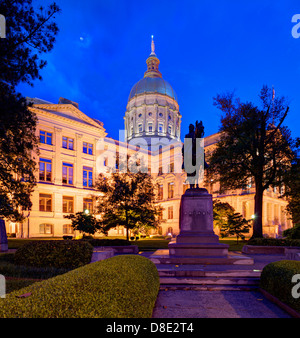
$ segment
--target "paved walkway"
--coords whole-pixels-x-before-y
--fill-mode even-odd
[[[160,290],[153,313],[153,318],[290,318],[291,316],[274,304],[268,300],[258,291],[199,291],[191,290],[183,291],[181,290],[169,291]]]
[[[166,288],[159,291],[158,297],[156,303],[153,313],[153,318],[292,318],[289,314],[263,296],[258,290],[252,291],[240,291],[214,290],[210,291],[186,290],[170,290]],[[246,255],[254,258],[254,264],[249,266],[235,266],[235,269],[243,269],[262,270],[265,265],[271,262],[285,259],[285,257],[280,255]],[[212,266],[212,270],[222,269],[222,266]],[[182,265],[181,268],[190,268],[186,265]],[[149,256],[148,252],[142,255]],[[210,268],[208,265],[206,268]]]

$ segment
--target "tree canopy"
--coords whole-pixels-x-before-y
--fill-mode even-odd
[[[33,80],[41,79],[40,72],[46,65],[46,61],[39,58],[42,54],[50,51],[53,47],[58,28],[53,18],[60,10],[55,3],[49,5],[46,9],[42,7],[38,9],[32,5],[32,0],[2,0],[0,4],[0,13],[6,17],[6,38],[0,39],[0,216],[8,218],[14,221],[22,221],[26,215],[26,211],[30,210],[32,205],[30,197],[35,185],[35,175],[36,159],[32,154],[38,154],[37,139],[35,135],[37,119],[34,113],[28,109],[29,104],[21,94],[16,92],[16,87],[21,81],[33,86]]]
[[[253,233],[253,237],[262,237],[262,212],[263,192],[270,186],[279,186],[283,183],[283,179],[290,166],[292,161],[295,157],[295,143],[288,128],[283,125],[289,110],[287,100],[283,97],[273,97],[271,88],[264,86],[259,95],[261,105],[257,106],[250,102],[243,102],[232,93],[219,94],[214,99],[214,103],[222,112],[220,131],[220,138],[214,150],[208,156],[209,167],[207,173],[208,183],[212,179],[219,182],[222,189],[233,190],[246,187],[251,178],[255,184],[255,203]]]
[[[102,227],[106,232],[111,228],[118,226],[124,226],[127,230],[127,241],[129,238],[129,229],[140,228],[144,226],[156,228],[160,224],[159,215],[162,209],[155,201],[155,187],[153,183],[152,178],[148,173],[136,172],[119,172],[107,174],[100,174],[96,185],[96,189],[103,194],[97,200],[97,207],[100,214]]]

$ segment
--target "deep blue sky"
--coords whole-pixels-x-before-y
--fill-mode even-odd
[[[128,96],[133,85],[142,78],[146,68],[146,60],[150,53],[151,36],[153,33],[156,46],[156,53],[161,62],[160,69],[164,79],[170,83],[177,94],[182,120],[182,135],[187,133],[189,124],[199,120],[203,121],[206,136],[217,132],[220,124],[220,113],[213,105],[213,97],[218,93],[235,90],[240,99],[256,102],[261,88],[264,84],[275,87],[276,95],[284,95],[290,99],[290,112],[286,122],[292,132],[293,137],[300,136],[299,126],[300,118],[300,39],[293,38],[291,32],[293,25],[291,21],[293,15],[300,13],[300,1],[254,0],[250,1],[232,0],[221,1],[201,0],[153,0],[149,1],[137,0],[55,0],[63,11],[55,18],[60,30],[53,51],[45,56],[48,66],[42,71],[43,81],[36,81],[33,88],[23,84],[18,87],[24,96],[36,97],[56,103],[61,96],[79,103],[79,108],[88,115],[103,121],[109,136],[118,139],[119,130],[124,128],[123,118],[126,108]],[[38,5],[47,1],[35,0]]]

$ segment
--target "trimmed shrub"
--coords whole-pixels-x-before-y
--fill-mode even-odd
[[[105,260],[92,263],[66,273],[41,282],[37,282],[27,287],[10,293],[4,298],[0,299],[0,318],[151,318],[153,310],[159,289],[159,277],[155,264],[145,257],[132,255],[116,256]]]
[[[100,246],[125,246],[130,245],[132,244],[128,241],[124,239],[102,239],[94,238],[92,239],[84,239],[81,241],[86,241],[92,245],[93,247]]]
[[[293,297],[291,292],[293,287],[295,286],[295,283],[292,283],[292,277],[297,274],[300,274],[300,261],[284,260],[275,262],[269,264],[264,267],[260,279],[260,287],[286,304],[300,313],[300,300]]]
[[[288,229],[283,232],[284,233],[282,234],[288,238],[293,239],[299,239],[300,242],[300,224],[295,224],[294,227]]]
[[[299,246],[300,248],[300,240],[296,239],[290,239],[286,238],[282,239],[270,238],[255,238],[247,241],[247,245],[267,246]]]
[[[19,265],[35,267],[73,268],[76,268],[86,264],[90,263],[93,251],[92,245],[85,241],[53,240],[48,241],[36,241],[27,243],[16,250],[14,260],[15,264]]]

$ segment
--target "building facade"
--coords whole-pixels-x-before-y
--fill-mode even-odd
[[[158,185],[157,199],[163,208],[161,227],[151,232],[163,235],[179,234],[179,210],[181,196],[188,187],[186,180],[186,174],[181,168],[182,154],[181,129],[181,116],[176,94],[170,84],[162,78],[159,68],[159,60],[155,53],[155,47],[152,39],[150,57],[146,60],[147,68],[143,78],[134,85],[130,92],[124,117],[125,131],[125,143],[107,137],[103,123],[84,114],[76,103],[62,98],[55,104],[38,99],[30,99],[33,103],[32,110],[38,118],[37,135],[40,139],[39,154],[33,154],[37,164],[37,185],[32,197],[33,205],[23,224],[7,222],[7,232],[21,238],[44,237],[61,237],[65,235],[79,235],[72,232],[71,221],[63,216],[81,211],[91,212],[95,211],[95,198],[97,194],[94,185],[98,174],[113,169],[118,170],[117,158],[135,155],[143,159],[143,164]],[[281,197],[282,193],[277,187],[265,192],[263,206],[263,233],[273,237],[280,235],[283,230],[292,226],[291,222],[285,211],[287,201]],[[218,185],[213,181],[206,188],[213,197],[223,202],[227,202],[247,219],[251,219],[254,212],[254,198],[255,190],[253,184],[249,182],[247,189],[218,193]],[[218,141],[218,133],[204,138],[204,149],[211,150]],[[110,230],[109,235],[121,236],[126,234],[122,226]]]

